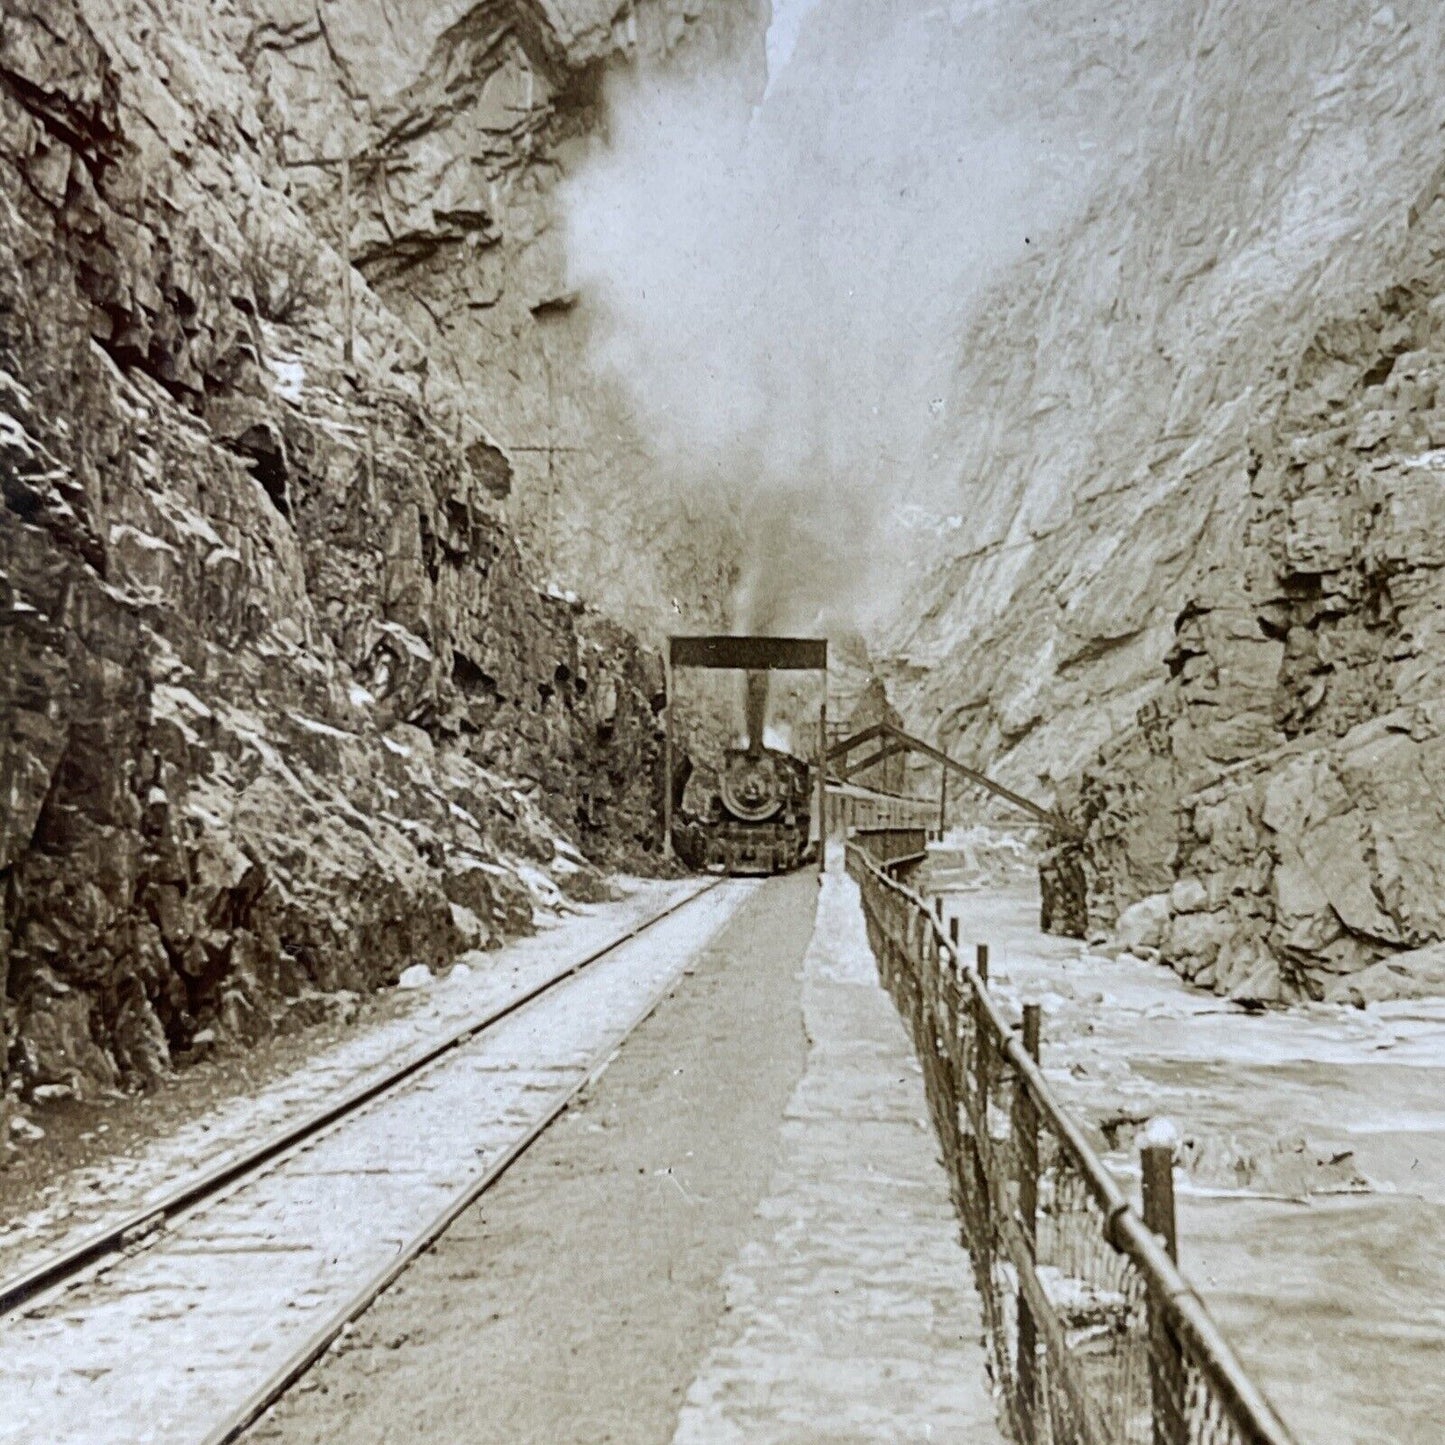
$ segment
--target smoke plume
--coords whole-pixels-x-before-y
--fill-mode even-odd
[[[770,674],[765,671],[751,671],[746,674],[745,687],[746,747],[750,753],[757,753],[764,745],[770,682]]]
[[[594,363],[626,387],[653,455],[653,474],[639,479],[663,507],[676,488],[698,488],[742,528],[746,557],[731,621],[741,631],[823,630],[836,621],[867,627],[900,592],[923,525],[959,508],[961,479],[948,470],[949,400],[961,329],[984,290],[1077,195],[1076,139],[1062,163],[1046,127],[1011,92],[1006,53],[1018,34],[990,5],[891,0],[796,0],[777,9],[793,55],[756,107],[737,75],[614,74],[607,85],[608,130],[563,189],[572,280],[594,319]]]

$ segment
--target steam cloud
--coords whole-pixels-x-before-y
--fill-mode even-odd
[[[763,748],[770,686],[770,677],[767,671],[751,671],[746,674],[745,688],[746,746],[751,753]]]
[[[960,479],[948,471],[948,438],[961,421],[947,414],[962,327],[984,289],[1065,206],[1078,185],[1064,182],[1037,117],[1019,113],[1001,48],[1010,34],[988,6],[899,0],[794,0],[778,18],[797,50],[757,107],[736,74],[678,78],[653,73],[613,75],[608,83],[608,134],[564,188],[572,280],[595,319],[595,363],[625,385],[653,451],[658,499],[679,485],[703,488],[745,533],[746,571],[733,605],[733,626],[759,631],[824,629],[837,621],[865,628],[894,602],[919,543],[916,518],[958,509]]]

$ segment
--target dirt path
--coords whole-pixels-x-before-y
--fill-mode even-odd
[[[897,1011],[879,984],[855,884],[838,869],[828,876],[819,903],[817,928],[804,962],[803,1011],[810,1044],[805,1072],[786,1109],[781,1160],[759,1209],[755,1233],[727,1274],[728,1309],[682,1411],[674,1445],[894,1445],[898,1441],[1003,1445],[981,1341],[982,1316],[926,1106],[921,1071]]]
[[[724,1305],[722,1275],[745,1241],[776,1162],[781,1118],[805,1064],[799,968],[812,931],[817,878],[808,872],[767,884],[699,958],[696,970],[634,1035],[596,1087],[387,1295],[249,1438],[269,1442],[549,1442],[664,1442],[671,1439],[682,1397],[708,1347]]]

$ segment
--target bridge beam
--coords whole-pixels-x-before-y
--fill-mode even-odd
[[[883,735],[889,728],[889,724],[881,723],[872,725],[833,744],[828,750],[829,761],[846,756],[857,748]]]
[[[859,762],[842,764],[837,770],[842,780],[847,781],[854,776],[895,756],[908,751],[906,744],[895,741],[882,748],[871,756]]]
[[[1083,838],[1082,830],[1053,810],[1045,808],[975,769],[954,759],[937,747],[886,722],[874,724],[835,743],[827,751],[828,762],[837,764],[835,774],[843,781],[901,751],[915,752],[938,762],[946,773],[950,771],[1046,825],[1061,836],[1077,840]],[[885,739],[885,745],[863,763],[850,764],[845,760],[859,748],[877,739]]]
[[[910,750],[930,758],[950,770],[1044,823],[1062,835],[1076,839],[1082,839],[1082,831],[1055,811],[1045,808],[984,774],[952,758],[948,754],[928,743],[895,727],[884,724],[886,732],[907,744]]]

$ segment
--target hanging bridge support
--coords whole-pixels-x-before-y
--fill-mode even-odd
[[[945,774],[951,773],[988,792],[1064,837],[1078,839],[1082,837],[1081,830],[1057,812],[1038,804],[973,768],[958,761],[931,744],[888,723],[878,722],[832,745],[828,751],[828,759],[840,781],[844,781],[857,772],[897,750],[919,754],[939,763]],[[877,739],[885,740],[884,747],[866,763],[850,766],[849,757],[855,750]]]

